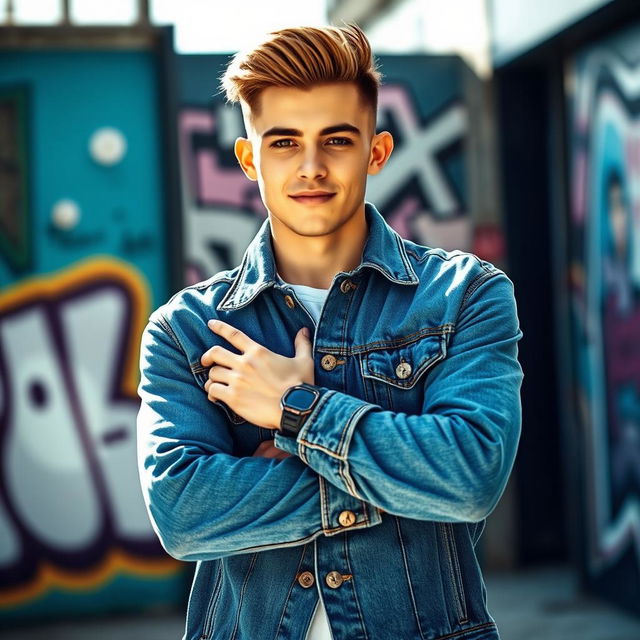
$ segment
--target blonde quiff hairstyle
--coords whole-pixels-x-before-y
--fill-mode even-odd
[[[234,55],[220,79],[221,90],[226,93],[227,102],[240,102],[244,113],[247,106],[250,111],[245,117],[258,116],[260,112],[260,92],[268,87],[284,87],[306,89],[320,83],[333,82],[353,82],[358,87],[363,104],[372,110],[374,124],[376,120],[378,89],[382,82],[382,74],[379,70],[369,42],[364,33],[354,22],[342,27],[329,26],[319,27],[305,26],[286,28],[270,32],[265,40],[253,47],[240,51]]]

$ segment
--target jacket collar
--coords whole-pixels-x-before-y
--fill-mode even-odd
[[[365,214],[369,228],[369,234],[364,249],[361,262],[349,275],[355,275],[365,268],[376,269],[392,282],[404,285],[417,285],[419,280],[410,262],[401,237],[390,226],[372,203],[365,201]],[[244,253],[238,273],[226,294],[217,306],[217,310],[233,310],[247,305],[264,289],[278,283],[271,239],[270,221],[267,217]]]

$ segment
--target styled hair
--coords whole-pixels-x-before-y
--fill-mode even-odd
[[[362,102],[372,109],[374,123],[376,118],[379,87],[382,81],[382,76],[368,40],[363,31],[354,22],[343,27],[329,26],[318,27],[308,26],[292,27],[269,32],[267,38],[258,44],[235,54],[220,79],[221,90],[226,93],[227,102],[245,102],[254,117],[260,114],[259,98],[261,91],[268,87],[284,87],[306,89],[320,83],[333,82],[354,82],[359,90]]]

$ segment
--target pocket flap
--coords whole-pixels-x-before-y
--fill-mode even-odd
[[[363,363],[363,376],[375,379],[391,384],[400,388],[410,388],[414,386],[423,373],[446,355],[446,334],[432,334],[411,342],[390,348],[372,350],[365,355]]]

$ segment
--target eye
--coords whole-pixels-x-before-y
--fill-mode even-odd
[[[337,142],[337,145],[331,145],[334,146],[344,146],[351,145],[352,143],[351,139],[344,137],[332,137],[334,138],[330,138],[328,142],[332,142],[333,141]]]
[[[279,139],[281,140],[277,140],[270,145],[271,147],[280,148],[287,148],[291,145],[287,144],[279,144],[281,143],[285,143],[294,142],[290,139]]]

